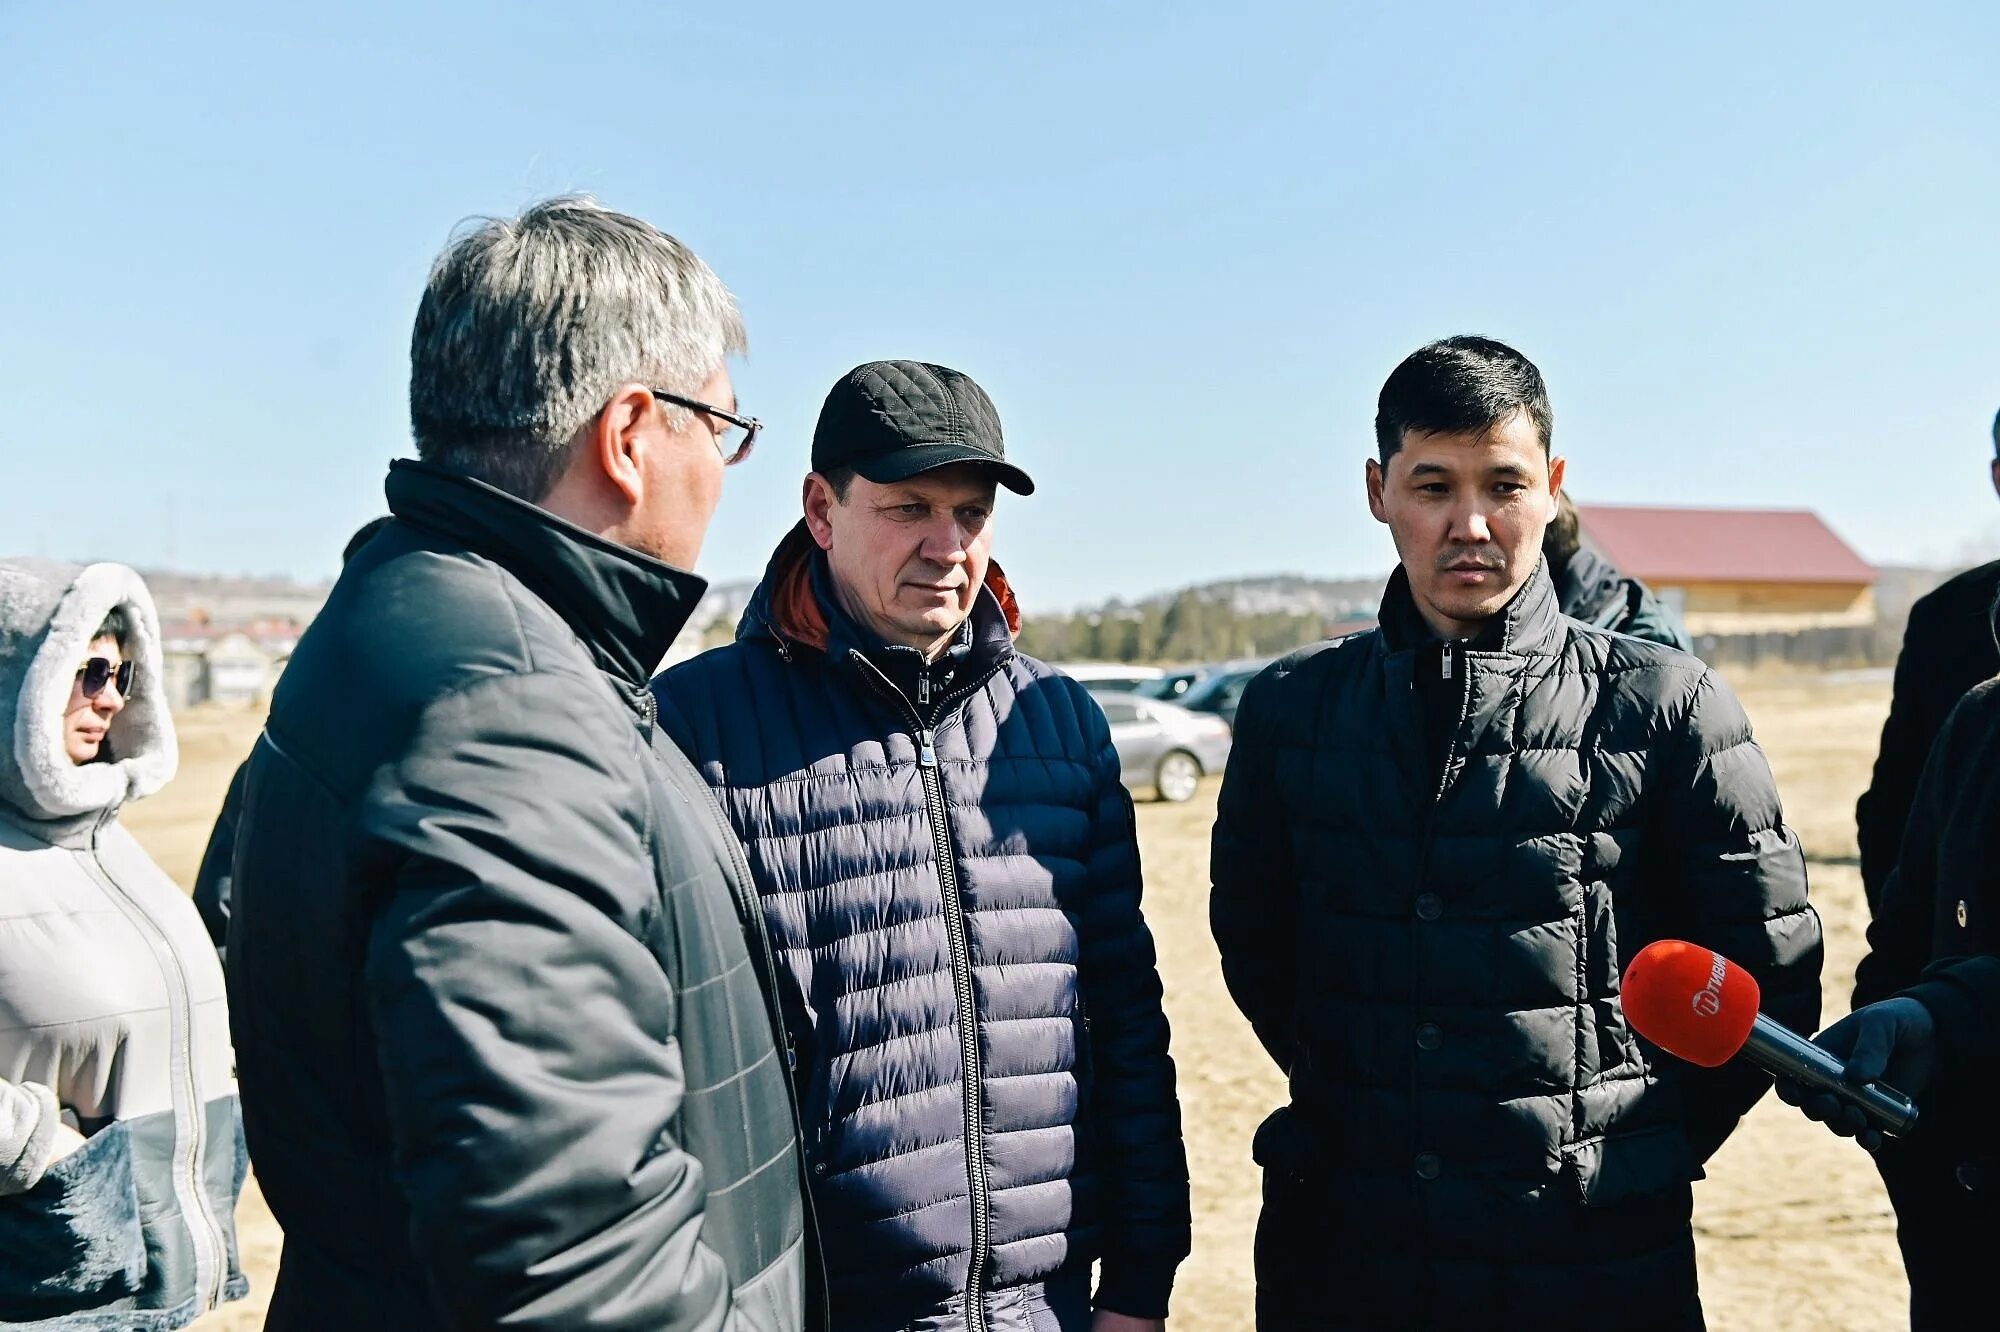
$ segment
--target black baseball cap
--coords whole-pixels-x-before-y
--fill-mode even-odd
[[[987,394],[967,374],[941,366],[909,360],[867,362],[846,373],[826,396],[814,433],[811,457],[812,469],[824,475],[845,467],[876,484],[890,484],[951,464],[972,463],[988,465],[999,482],[1022,496],[1034,493],[1034,481],[1022,470],[1006,461],[999,415]]]

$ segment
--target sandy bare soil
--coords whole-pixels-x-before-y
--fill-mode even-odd
[[[1904,1322],[1905,1294],[1887,1201],[1865,1155],[1767,1097],[1713,1162],[1696,1195],[1703,1290],[1712,1328],[1783,1331],[1889,1328]],[[1257,1176],[1248,1154],[1251,1130],[1282,1097],[1282,1084],[1226,997],[1206,928],[1206,858],[1215,782],[1185,806],[1141,805],[1140,828],[1148,876],[1149,912],[1159,943],[1189,1136],[1196,1222],[1195,1252],[1179,1279],[1174,1326],[1205,1332],[1249,1328],[1250,1247],[1257,1207]],[[1866,924],[1851,823],[1854,800],[1864,786],[1888,698],[1885,678],[1746,682],[1741,691],[1777,773],[1789,816],[1812,857],[1812,892],[1827,925],[1827,1021],[1842,1010]],[[200,711],[182,719],[183,774],[169,790],[129,812],[128,822],[171,875],[191,885],[206,833],[234,765],[255,737],[256,717]],[[277,1228],[253,1188],[239,1209],[239,1225],[255,1289],[252,1299],[200,1322],[201,1332],[239,1332],[259,1326],[281,1242]]]

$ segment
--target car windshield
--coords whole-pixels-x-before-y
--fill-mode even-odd
[[[1196,710],[1211,707],[1225,699],[1232,685],[1240,688],[1241,684],[1254,676],[1258,672],[1251,670],[1218,673],[1202,679],[1177,700],[1181,706]]]
[[[1221,685],[1227,677],[1212,676],[1192,686],[1178,701],[1183,706],[1197,709],[1217,695]]]

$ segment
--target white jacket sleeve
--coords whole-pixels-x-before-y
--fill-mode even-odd
[[[0,1198],[28,1191],[38,1184],[45,1170],[61,1112],[51,1089],[34,1082],[11,1083],[0,1079]]]

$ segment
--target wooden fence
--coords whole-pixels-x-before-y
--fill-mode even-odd
[[[1869,625],[1807,630],[1798,632],[1733,635],[1698,635],[1694,651],[1705,661],[1720,668],[1753,668],[1775,666],[1822,670],[1893,666],[1900,647],[1905,622],[1900,616],[1892,622],[1883,619]]]

